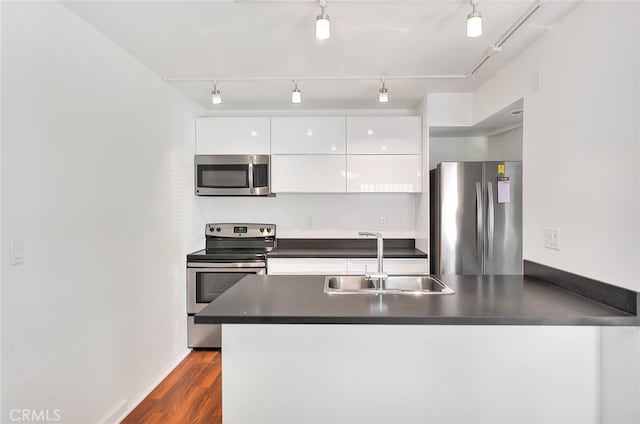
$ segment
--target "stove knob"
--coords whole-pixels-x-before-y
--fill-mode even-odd
[[[271,232],[273,230],[271,228],[267,228],[267,232]]]
[[[209,227],[209,231],[212,232],[216,231],[215,230],[214,227]]]
[[[261,233],[264,232],[265,229],[263,228],[261,228],[259,229]]]
[[[220,226],[219,228],[218,226],[216,229],[217,232],[220,232],[221,230]]]

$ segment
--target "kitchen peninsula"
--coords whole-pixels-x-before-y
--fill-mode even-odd
[[[197,315],[196,323],[223,323],[223,407],[225,423],[336,423],[379,422],[490,423],[598,422],[601,395],[596,376],[600,373],[601,328],[628,329],[638,338],[638,293],[613,287],[617,304],[607,305],[530,275],[524,276],[442,276],[442,280],[456,291],[454,295],[350,294],[325,294],[323,276],[247,276]],[[536,270],[535,263],[524,268]]]

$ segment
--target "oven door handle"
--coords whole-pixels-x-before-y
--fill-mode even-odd
[[[266,268],[249,268],[251,269],[243,268],[198,268],[196,269],[191,269],[192,272],[197,273],[234,273],[255,274],[266,274]]]
[[[186,264],[188,268],[207,269],[211,269],[215,270],[224,268],[225,269],[238,269],[240,268],[245,269],[266,268],[266,262],[262,262],[230,263],[205,263],[191,262]]]

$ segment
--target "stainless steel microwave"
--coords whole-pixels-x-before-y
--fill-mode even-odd
[[[270,155],[195,155],[195,194],[201,196],[266,196],[271,194],[270,187]]]

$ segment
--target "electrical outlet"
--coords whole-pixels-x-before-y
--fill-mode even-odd
[[[10,245],[10,264],[13,265],[24,264],[24,240],[11,240]]]
[[[306,228],[313,228],[313,217],[311,216],[307,216],[306,219]]]
[[[560,230],[557,228],[544,228],[544,246],[549,249],[560,250]]]
[[[381,216],[379,216],[379,228],[381,229],[385,229],[387,226],[387,217],[383,215]]]

